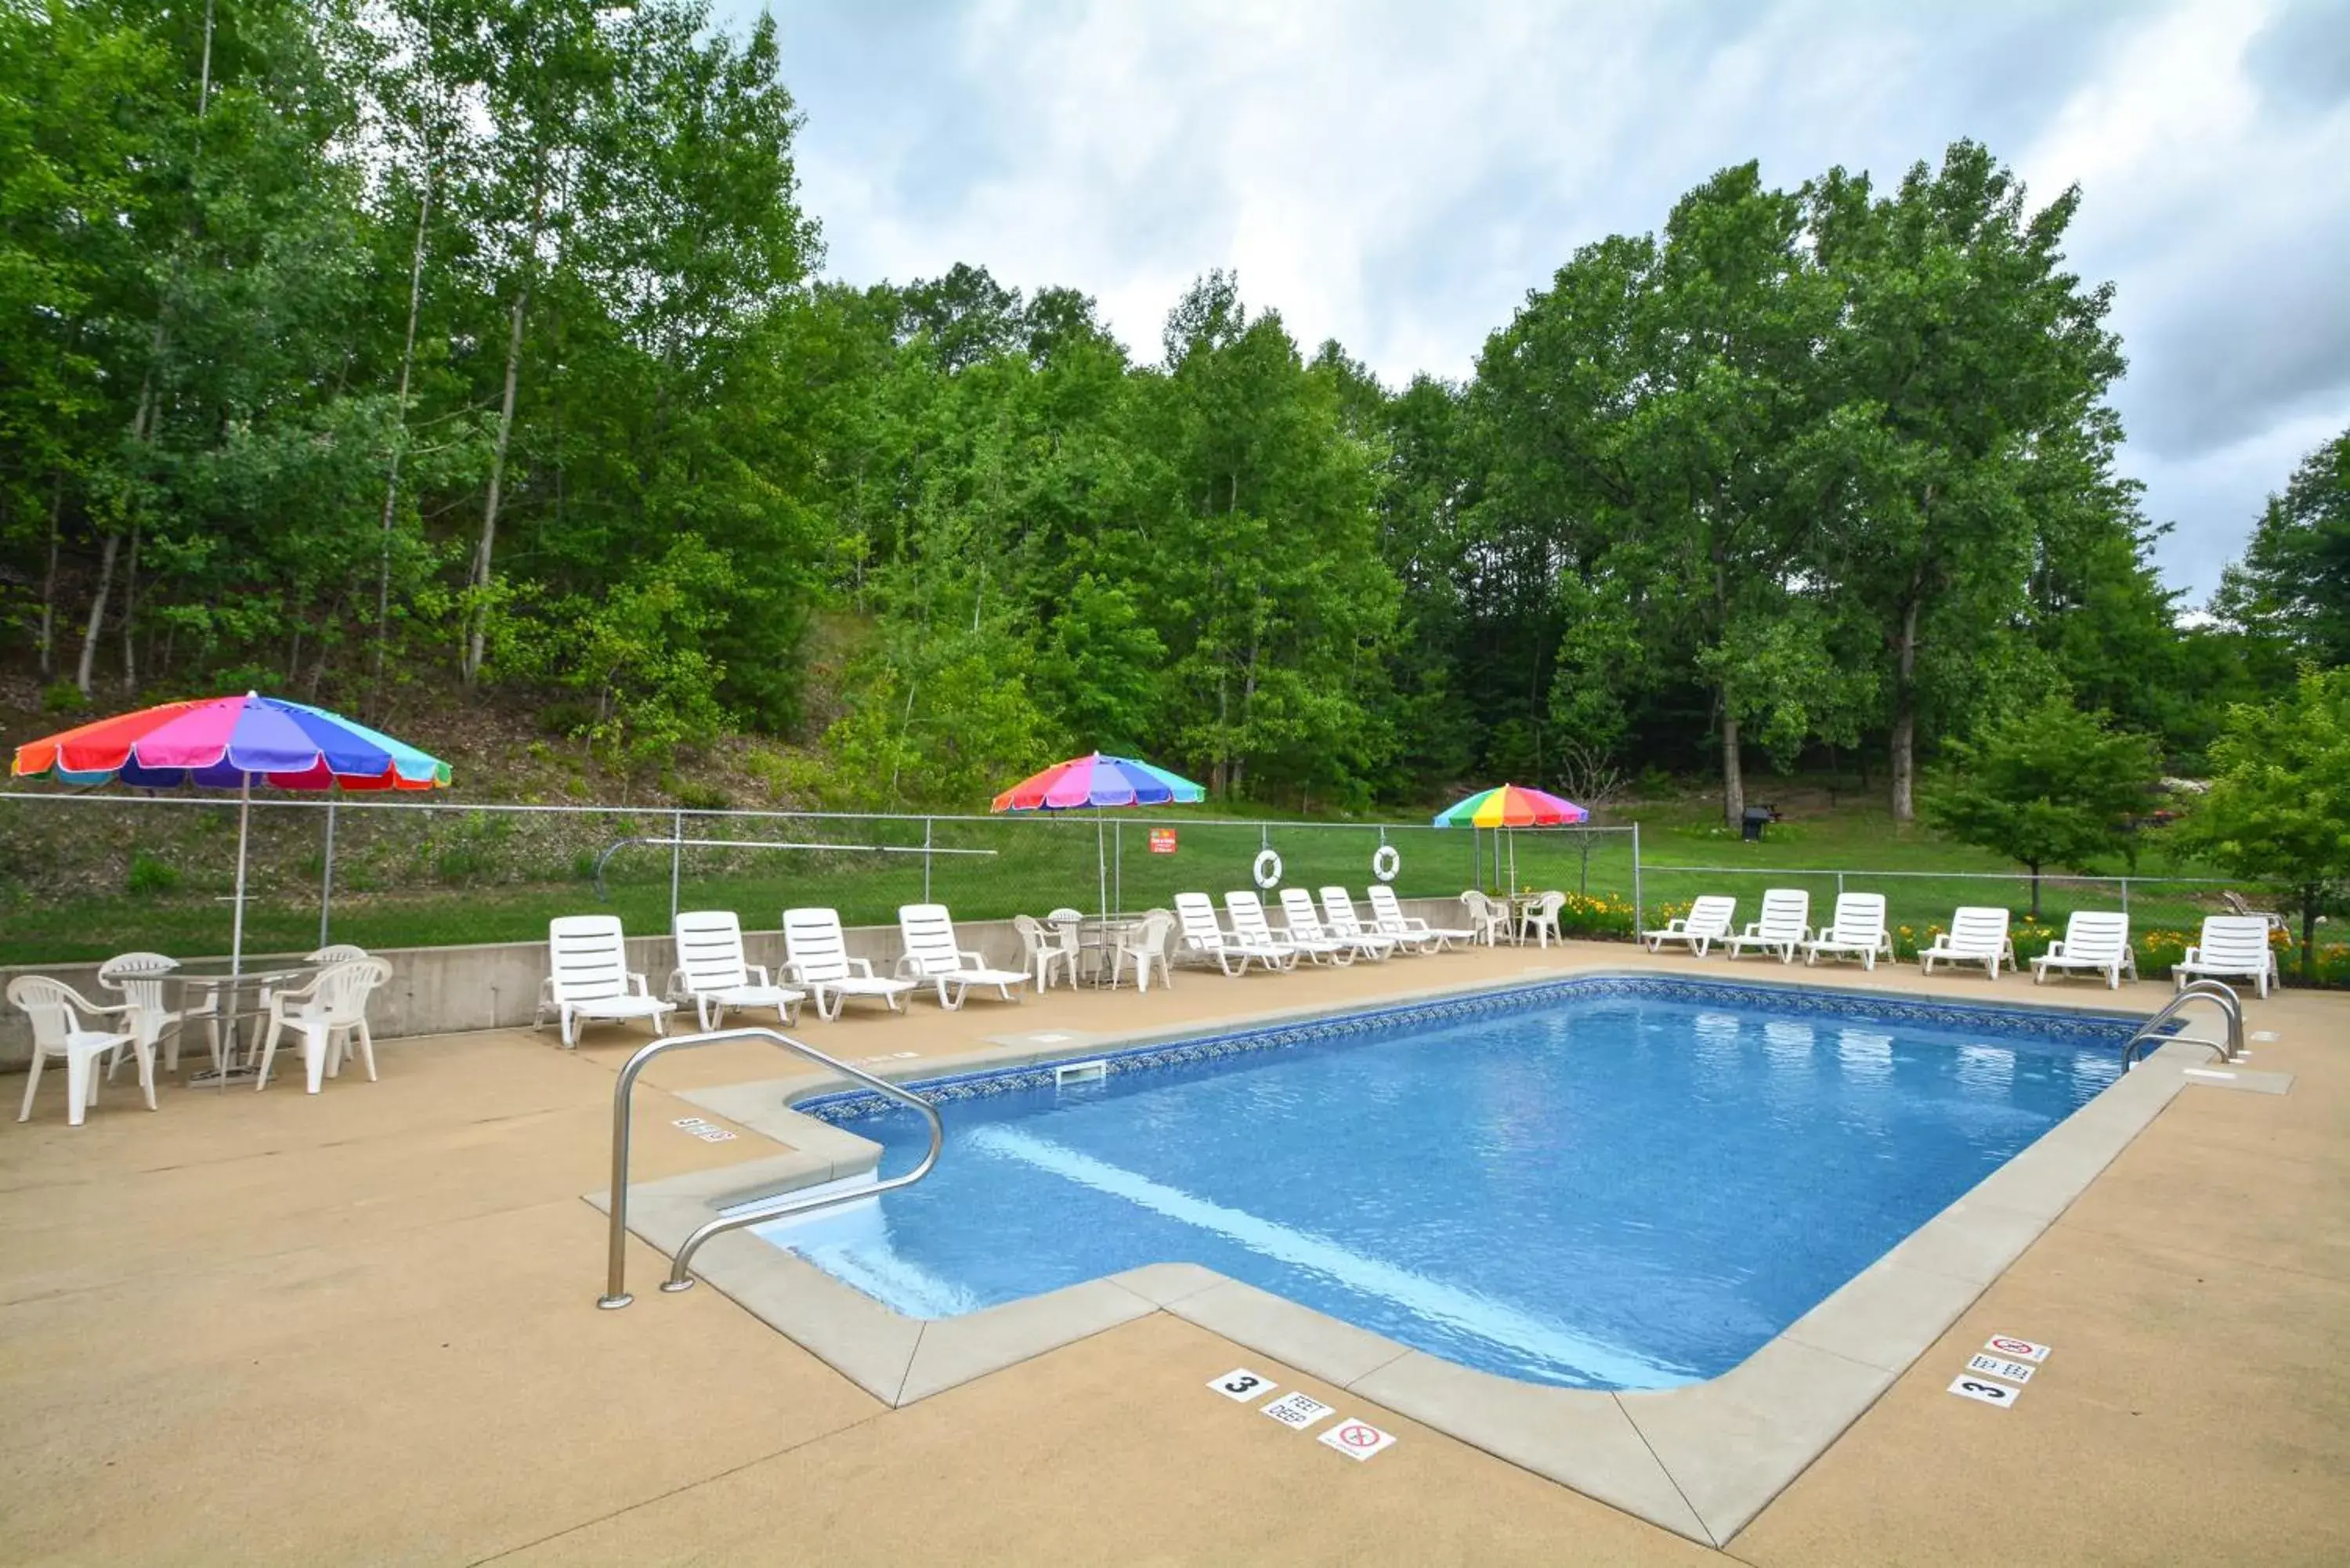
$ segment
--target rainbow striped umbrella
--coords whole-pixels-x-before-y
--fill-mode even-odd
[[[1107,920],[1108,855],[1099,814],[1103,808],[1196,803],[1206,798],[1201,785],[1144,762],[1097,753],[1056,763],[995,796],[990,808],[996,814],[1091,808],[1097,812],[1098,898],[1103,919]]]
[[[1523,827],[1565,826],[1586,822],[1589,814],[1583,806],[1539,790],[1507,784],[1467,796],[1434,818],[1435,826]]]
[[[71,786],[119,783],[145,789],[188,785],[239,791],[241,800],[232,950],[232,983],[241,970],[250,804],[254,784],[296,790],[431,790],[450,784],[449,765],[411,746],[323,709],[249,692],[242,696],[171,702],[78,727],[18,747],[10,770],[17,777],[48,776]]]
[[[994,797],[991,809],[997,813],[1201,802],[1206,791],[1197,784],[1144,762],[1096,753],[1053,765]]]

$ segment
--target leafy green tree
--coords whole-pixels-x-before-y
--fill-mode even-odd
[[[1953,838],[1996,851],[2027,866],[2032,878],[2031,914],[2039,916],[2043,866],[2085,867],[2102,856],[2128,850],[2134,821],[2144,811],[2158,777],[2158,763],[2149,737],[2115,731],[2107,715],[2082,711],[2068,696],[2058,695],[1985,724],[1971,739],[1949,742],[1948,772],[1927,799],[1929,821]]]
[[[2282,643],[2294,654],[2332,667],[2350,663],[2350,430],[2305,456],[2282,493],[2271,497],[2242,559],[2227,569],[2214,604],[2221,615],[2240,626]]]
[[[2282,883],[2300,920],[2300,969],[2304,981],[2314,975],[2315,924],[2322,914],[2340,909],[2350,888],[2350,670],[2305,669],[2291,691],[2267,703],[2241,703],[2230,709],[2223,732],[2210,750],[2214,772],[2209,791],[2171,832],[2178,847],[2238,876]]]

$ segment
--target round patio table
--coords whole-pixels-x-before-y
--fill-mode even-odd
[[[258,1032],[259,1015],[269,995],[316,975],[319,967],[305,962],[267,962],[233,971],[228,960],[210,960],[182,965],[156,978],[181,987],[183,1016],[198,993],[212,1000],[206,1011],[191,1015],[187,1021],[216,1022],[223,1033],[218,1067],[190,1075],[188,1084],[208,1085],[253,1077],[257,1072],[257,1063],[241,1059],[237,1023],[248,1011],[254,1015]],[[251,1008],[241,1005],[249,997]]]

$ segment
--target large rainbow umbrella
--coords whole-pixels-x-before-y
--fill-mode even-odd
[[[1583,806],[1540,790],[1506,784],[1470,795],[1434,817],[1435,826],[1513,827],[1554,826],[1585,822],[1590,814]]]
[[[1090,809],[1097,811],[1097,857],[1100,905],[1105,920],[1107,914],[1107,857],[1099,813],[1103,808],[1197,803],[1206,798],[1203,786],[1149,763],[1096,753],[1054,764],[995,796],[990,807],[994,813]]]
[[[1474,828],[1509,829],[1564,826],[1587,821],[1589,814],[1584,806],[1539,790],[1506,784],[1470,795],[1437,815],[1433,824],[1439,827],[1469,826]],[[1515,885],[1513,836],[1510,842],[1510,883]],[[1494,845],[1496,874],[1500,873],[1501,843],[1497,837]]]
[[[236,888],[233,916],[232,982],[241,972],[250,804],[254,784],[296,790],[432,790],[450,784],[449,765],[411,746],[323,709],[249,692],[242,696],[172,702],[80,726],[18,747],[10,772],[18,778],[47,774],[68,785],[128,784],[150,789],[190,784],[240,792]]]

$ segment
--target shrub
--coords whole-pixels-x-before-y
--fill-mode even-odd
[[[680,781],[675,783],[671,792],[677,805],[684,809],[701,811],[724,811],[733,809],[734,803],[728,792],[722,787],[692,781]]]
[[[73,714],[87,711],[91,705],[90,701],[73,681],[61,680],[46,686],[41,694],[41,708],[44,712],[53,714]]]
[[[181,884],[182,875],[177,867],[140,849],[133,852],[126,881],[128,891],[136,896],[161,896],[175,891]]]

